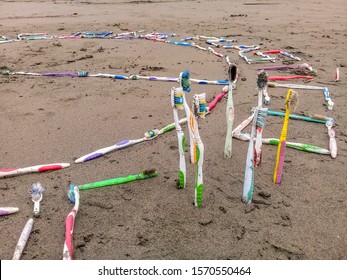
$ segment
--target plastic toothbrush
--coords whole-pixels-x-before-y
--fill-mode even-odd
[[[229,158],[231,157],[232,153],[232,131],[234,118],[234,114],[233,93],[233,84],[237,78],[237,66],[234,64],[230,64],[228,68],[229,81],[228,92],[228,97],[226,111],[226,116],[227,128],[225,144],[224,151],[224,157]]]
[[[30,192],[31,194],[32,200],[34,203],[34,214],[36,217],[39,216],[40,212],[40,203],[43,197],[44,188],[42,187],[41,183],[37,182],[37,183],[32,184],[32,188]]]
[[[283,126],[279,141],[278,149],[276,159],[276,163],[275,167],[273,180],[275,184],[280,184],[282,180],[282,175],[284,163],[285,154],[286,150],[286,142],[288,127],[290,111],[294,111],[297,105],[298,101],[297,91],[296,93],[293,89],[289,89],[287,95],[285,104],[285,108],[286,108]]]
[[[177,109],[182,110],[184,110],[183,98],[184,92],[183,94],[182,88],[172,88],[171,91],[171,103],[173,111],[175,125],[177,134],[180,159],[179,160],[179,188],[185,188],[186,184],[186,168],[185,157],[186,143],[185,136],[179,123],[179,119]]]
[[[204,150],[204,146],[200,136],[198,128],[197,119],[199,117],[205,118],[206,110],[206,93],[200,94],[195,94],[193,98],[193,113],[191,117],[194,124],[194,161],[197,165],[195,181],[195,206],[200,207],[202,204],[202,200],[204,187],[203,182],[203,172]]]

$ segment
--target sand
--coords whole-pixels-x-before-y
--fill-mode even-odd
[[[136,173],[150,167],[158,169],[159,177],[117,186],[81,192],[81,204],[76,221],[74,236],[75,259],[97,260],[102,259],[310,259],[347,259],[347,211],[346,178],[347,125],[346,72],[347,4],[344,0],[321,1],[248,0],[234,1],[155,1],[14,1],[0,2],[0,36],[15,37],[18,33],[41,32],[58,35],[68,35],[78,31],[111,31],[140,30],[176,33],[178,39],[195,35],[228,36],[238,39],[238,44],[261,44],[262,50],[282,48],[299,56],[317,70],[317,76],[309,85],[328,86],[335,104],[333,112],[327,110],[322,91],[300,91],[298,114],[320,114],[334,117],[338,152],[337,158],[287,149],[282,185],[273,185],[272,180],[277,147],[264,145],[262,165],[256,169],[253,204],[246,205],[241,202],[246,155],[248,142],[233,140],[233,158],[225,159],[223,155],[226,126],[225,114],[226,98],[222,100],[208,117],[199,120],[200,132],[205,148],[203,206],[199,209],[193,205],[194,195],[195,165],[187,165],[187,188],[182,190],[177,189],[178,165],[177,135],[173,130],[153,140],[138,144],[84,164],[74,164],[77,157],[126,139],[139,139],[148,129],[161,128],[174,121],[169,98],[174,82],[128,81],[99,78],[0,76],[0,168],[23,167],[46,163],[69,162],[71,166],[63,170],[0,179],[0,206],[15,206],[20,208],[20,213],[0,217],[0,259],[11,259],[19,236],[27,220],[33,216],[33,204],[28,193],[32,183],[39,181],[45,188],[40,217],[35,218],[33,231],[21,259],[62,260],[66,217],[73,206],[67,198],[68,182],[79,184]],[[227,65],[225,60],[199,50],[144,40],[111,40],[91,39],[61,40],[55,39],[17,42],[0,45],[0,67],[13,71],[44,72],[86,71],[127,75],[136,74],[177,77],[180,72],[189,69],[193,78],[227,80]],[[236,63],[240,72],[240,78],[234,91],[235,125],[246,119],[257,102],[256,77],[258,64],[248,65],[238,57],[237,52],[218,49]],[[288,140],[329,148],[327,130],[324,125],[291,120],[289,124]],[[279,137],[283,120],[277,117],[268,117],[263,137]],[[287,89],[269,89],[272,110],[283,110]],[[193,85],[192,93],[206,93],[208,101],[221,91],[224,86]],[[340,68],[340,82],[334,82],[336,66]],[[286,72],[271,72],[270,75],[290,75]],[[279,58],[276,65],[287,59]]]

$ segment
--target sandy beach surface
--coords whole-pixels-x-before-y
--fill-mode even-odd
[[[255,169],[253,202],[248,206],[241,202],[248,142],[233,139],[233,154],[230,159],[223,156],[226,127],[226,96],[206,118],[198,120],[201,138],[205,146],[203,206],[199,209],[193,205],[194,195],[195,166],[187,163],[187,188],[177,189],[179,158],[176,132],[172,130],[152,140],[110,153],[103,157],[81,164],[75,164],[74,159],[98,149],[125,140],[141,138],[147,130],[163,127],[173,122],[170,92],[175,83],[143,80],[119,80],[95,77],[77,78],[66,77],[0,76],[0,169],[31,166],[47,163],[68,162],[72,166],[62,170],[43,173],[35,173],[0,179],[0,207],[8,206],[19,207],[19,213],[0,217],[0,259],[11,259],[21,232],[27,220],[33,216],[33,203],[29,194],[32,183],[40,181],[45,189],[40,216],[34,219],[33,231],[21,259],[62,260],[65,235],[65,219],[73,206],[67,197],[69,183],[81,184],[138,173],[148,168],[156,168],[160,176],[146,180],[81,192],[80,208],[76,220],[74,232],[75,259],[93,260],[106,259],[114,260],[123,259],[313,259],[334,260],[347,259],[347,198],[346,189],[347,115],[346,78],[347,2],[343,0],[319,1],[252,0],[146,1],[58,1],[0,1],[0,36],[14,38],[21,33],[45,32],[54,35],[69,35],[78,31],[112,31],[116,33],[139,30],[175,33],[174,40],[197,35],[234,38],[238,45],[260,45],[262,50],[283,49],[300,57],[318,72],[312,82],[292,81],[296,83],[328,87],[335,105],[332,112],[327,109],[322,91],[299,90],[298,114],[320,114],[334,118],[338,153],[337,158],[287,148],[282,184],[277,186],[272,182],[277,146],[264,145],[262,164]],[[6,43],[0,44],[0,68],[9,70],[42,73],[83,71],[124,75],[134,74],[175,77],[185,70],[190,70],[192,78],[212,80],[228,79],[226,60],[210,53],[193,48],[139,39],[128,40],[88,39],[52,39]],[[247,64],[238,57],[238,51],[219,48],[219,52],[226,54],[237,64],[240,74],[234,94],[235,118],[234,127],[250,115],[252,107],[257,105],[256,79],[259,66],[292,63],[288,58],[275,55],[277,63]],[[311,144],[328,149],[329,140],[326,125],[294,120],[289,120],[288,141]],[[268,116],[263,137],[279,138],[283,122],[281,117]],[[186,95],[190,105],[193,94],[205,92],[209,102],[224,86],[192,84],[192,92]],[[283,111],[287,89],[269,88],[271,110]],[[287,71],[271,71],[268,75],[295,75]],[[335,82],[335,69],[340,69],[340,81]],[[188,139],[187,125],[182,126]]]

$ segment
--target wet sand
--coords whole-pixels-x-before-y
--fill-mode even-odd
[[[116,186],[81,192],[80,209],[77,216],[74,235],[75,258],[88,260],[107,259],[329,259],[347,259],[347,203],[346,186],[347,116],[345,43],[347,38],[346,19],[347,4],[342,0],[324,2],[314,1],[219,1],[103,1],[0,1],[0,35],[14,38],[18,33],[45,32],[54,35],[69,35],[78,31],[112,31],[116,33],[139,30],[176,33],[174,40],[189,36],[200,35],[236,38],[239,45],[260,44],[263,50],[284,49],[299,56],[317,70],[317,76],[308,85],[328,86],[335,104],[333,112],[327,110],[322,91],[299,91],[299,103],[296,113],[326,115],[334,118],[338,151],[337,158],[287,149],[282,185],[272,184],[277,147],[264,145],[262,165],[255,170],[254,202],[248,206],[241,202],[246,156],[248,143],[233,139],[233,158],[225,159],[223,155],[226,126],[225,114],[226,96],[205,119],[199,119],[200,135],[205,146],[203,206],[199,209],[193,205],[194,195],[195,165],[187,164],[187,188],[182,190],[177,189],[179,159],[176,134],[173,130],[158,137],[83,164],[74,164],[76,158],[123,140],[142,138],[145,131],[156,128],[160,129],[173,121],[169,91],[176,83],[138,80],[128,81],[103,78],[0,76],[0,169],[30,166],[44,163],[69,162],[72,166],[62,170],[0,179],[0,206],[15,206],[20,208],[20,213],[0,217],[1,234],[7,237],[0,240],[0,259],[11,259],[20,234],[27,220],[32,217],[33,205],[29,193],[32,183],[39,181],[45,188],[40,217],[35,218],[33,232],[21,259],[62,259],[65,230],[65,219],[73,206],[67,198],[68,182],[79,184],[137,173],[152,166],[158,170],[159,177]],[[227,79],[227,65],[224,59],[196,49],[145,40],[55,39],[16,42],[0,44],[0,67],[15,71],[38,72],[73,72],[84,71],[125,75],[135,74],[177,77],[181,71],[190,70],[192,77],[211,80]],[[257,105],[256,77],[260,64],[247,65],[234,50],[217,49],[238,65],[240,75],[234,95],[235,126],[248,117],[252,108]],[[325,125],[289,120],[288,141],[311,144],[327,148],[329,139]],[[283,119],[269,116],[262,136],[279,138]],[[188,99],[190,104],[193,94],[205,92],[210,101],[224,86],[193,84]],[[272,110],[283,110],[287,89],[269,89]],[[336,66],[340,68],[340,82],[334,82]],[[269,75],[288,75],[294,73],[269,71]],[[276,65],[288,59],[279,56]]]

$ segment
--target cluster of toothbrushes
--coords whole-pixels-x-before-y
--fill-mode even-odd
[[[228,38],[197,35],[179,40],[172,40],[176,35],[171,33],[153,32],[146,34],[141,30],[116,34],[110,31],[97,33],[89,32],[78,32],[71,35],[64,35],[60,36],[43,33],[32,33],[20,34],[14,39],[10,39],[4,36],[0,36],[0,43],[6,43],[30,40],[75,39],[142,39],[186,47],[190,47],[210,53],[226,61],[228,68],[228,79],[208,80],[191,78],[188,71],[182,73],[177,77],[160,77],[154,76],[107,74],[102,73],[92,74],[86,71],[74,73],[67,72],[55,73],[18,72],[7,69],[2,70],[2,75],[26,75],[40,77],[70,77],[74,78],[95,77],[105,77],[123,80],[133,80],[164,81],[178,83],[178,87],[172,87],[170,96],[174,122],[160,129],[152,129],[145,132],[140,138],[131,140],[123,140],[115,144],[95,151],[76,159],[74,163],[82,163],[99,158],[111,152],[143,142],[152,140],[169,131],[176,130],[178,142],[179,164],[178,178],[179,188],[186,188],[186,162],[185,157],[186,139],[181,125],[187,122],[190,146],[190,162],[196,164],[195,181],[195,197],[194,202],[197,207],[201,207],[204,189],[203,176],[204,146],[198,128],[198,119],[203,118],[214,109],[218,101],[227,95],[226,114],[226,133],[224,151],[224,156],[229,159],[232,155],[232,138],[249,142],[246,163],[242,200],[246,203],[251,203],[254,187],[254,173],[255,167],[259,167],[262,159],[262,144],[278,145],[273,181],[277,184],[281,183],[283,176],[283,169],[286,147],[314,153],[331,155],[332,159],[337,157],[337,150],[333,118],[319,115],[303,116],[292,114],[298,99],[296,90],[314,90],[323,92],[328,110],[332,111],[334,105],[328,87],[296,84],[281,84],[274,81],[285,81],[297,79],[313,80],[314,76],[305,75],[287,76],[269,76],[266,71],[285,70],[307,70],[314,72],[313,68],[306,63],[291,65],[266,66],[258,68],[259,72],[257,78],[258,104],[253,109],[252,115],[233,129],[235,113],[233,98],[233,92],[239,75],[237,66],[228,55],[216,50],[237,50],[239,58],[248,64],[269,62],[274,63],[280,55],[294,61],[300,61],[302,59],[282,49],[260,51],[260,45],[236,45],[237,40]],[[68,193],[69,200],[74,204],[73,208],[66,218],[65,225],[66,230],[63,252],[63,259],[69,260],[74,258],[73,251],[73,238],[74,224],[80,204],[80,191],[121,184],[132,181],[152,178],[159,175],[154,168],[136,174],[79,185],[71,184]],[[289,119],[295,119],[324,124],[327,128],[329,140],[329,150],[308,144],[288,142],[287,137]],[[192,108],[187,103],[185,95],[190,92],[191,83],[202,84],[225,85],[221,93],[216,96],[209,105],[206,101],[206,93],[194,94]],[[54,163],[21,168],[13,168],[0,170],[0,178],[35,172],[51,171],[69,167],[70,163]],[[285,105],[285,113],[270,110],[262,105],[269,106],[271,101],[268,88],[288,88]],[[284,117],[283,127],[279,138],[263,138],[262,134],[268,115]],[[20,259],[33,227],[33,219],[29,219],[19,239],[13,259]],[[43,199],[44,189],[40,183],[34,183],[30,192],[31,198],[34,204],[34,216],[38,217],[40,213],[40,203]],[[0,207],[0,215],[7,215],[20,211],[15,207]],[[251,134],[242,131],[252,122]],[[185,111],[185,118],[179,119],[179,110]],[[339,70],[337,67],[335,81],[339,81]]]

